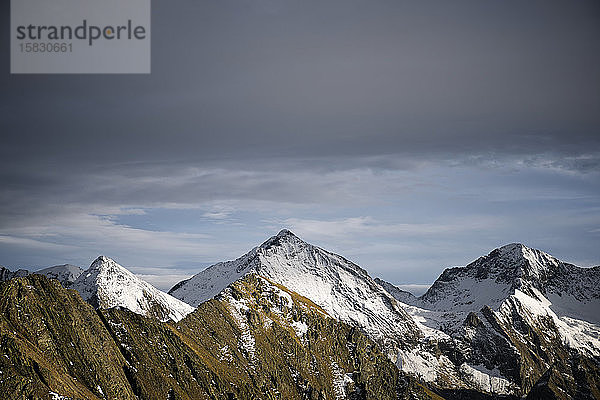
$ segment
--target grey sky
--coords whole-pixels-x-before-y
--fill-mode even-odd
[[[0,264],[16,267],[71,262],[84,266],[100,253],[111,256],[161,287],[202,267],[204,263],[236,257],[286,226],[308,240],[352,258],[374,274],[398,283],[429,283],[448,265],[463,264],[502,244],[518,240],[584,266],[600,264],[597,247],[600,231],[600,7],[596,1],[482,1],[462,2],[344,1],[201,1],[153,2],[152,39],[152,76],[10,76],[8,58],[0,66],[0,130],[2,134],[0,182]],[[2,29],[2,52],[8,56],[8,29]],[[2,26],[9,26],[7,1],[2,6]]]

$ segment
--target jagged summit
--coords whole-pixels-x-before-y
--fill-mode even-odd
[[[93,268],[101,266],[101,264],[105,262],[112,261],[110,258],[103,255],[99,255],[96,260],[91,264],[90,268]]]
[[[516,242],[512,243],[510,243],[502,246],[496,249],[502,253],[513,253],[522,251],[524,248],[528,248],[524,244]]]
[[[95,272],[100,273],[104,272],[109,273],[113,273],[118,274],[120,273],[128,275],[131,274],[128,270],[117,263],[112,259],[104,255],[100,255],[94,260],[86,272],[87,273]]]
[[[83,299],[100,308],[124,307],[135,313],[154,316],[162,320],[172,320],[177,321],[193,311],[192,307],[155,288],[151,285],[137,277],[132,273],[108,257],[100,256],[91,264],[90,268],[81,274],[71,287],[78,290]]]
[[[257,249],[268,249],[273,247],[280,246],[287,244],[306,245],[309,244],[305,242],[288,229],[282,229],[278,234],[269,238],[260,245]]]

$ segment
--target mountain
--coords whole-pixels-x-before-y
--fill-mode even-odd
[[[80,267],[74,265],[68,264],[64,264],[46,268],[35,272],[37,274],[41,274],[46,276],[52,279],[57,279],[65,287],[69,287],[80,276],[83,271]]]
[[[563,262],[544,252],[519,244],[510,244],[494,250],[466,266],[446,269],[425,294],[417,299],[411,299],[405,308],[413,318],[432,330],[424,332],[446,333],[451,340],[446,340],[446,345],[462,351],[457,360],[486,373],[501,377],[520,389],[516,393],[547,398],[600,398],[600,268],[582,268]]]
[[[360,328],[376,341],[380,342],[390,358],[395,359],[400,349],[415,346],[423,334],[412,319],[402,308],[397,301],[370,277],[362,268],[340,256],[304,242],[288,230],[283,230],[278,234],[234,261],[222,262],[209,267],[191,278],[174,286],[168,293],[190,305],[196,306],[212,298],[229,285],[251,272],[256,273],[308,298],[321,307],[332,317]]]
[[[213,299],[203,303],[183,321],[166,323],[136,314],[124,308],[94,309],[75,291],[65,289],[57,282],[40,275],[32,275],[0,284],[0,393],[2,398],[10,399],[169,400],[215,399],[220,400],[280,399],[293,400],[342,399],[386,400],[405,399],[443,399],[412,378],[403,374],[379,351],[378,346],[359,331],[328,316],[325,311],[301,296],[254,274],[249,274],[226,289]]]
[[[28,275],[30,271],[23,269],[19,269],[16,271],[10,271],[9,269],[0,266],[0,282],[3,282],[11,279],[17,277],[23,277]]]
[[[87,301],[95,307],[104,308],[122,307],[140,315],[153,316],[164,321],[168,320],[179,321],[194,310],[194,308],[159,290],[137,277],[108,257],[100,256],[91,264],[90,268],[81,274],[73,283],[71,287],[79,292],[83,299]]]
[[[557,322],[564,337],[575,345],[582,344],[577,340],[571,340],[571,335],[577,334],[564,324],[571,325],[577,321],[581,321],[582,330],[587,331],[583,326],[591,325],[600,326],[600,267],[590,268],[582,268],[563,262],[544,252],[519,244],[510,244],[494,250],[464,267],[447,268],[425,294],[411,304],[435,312],[428,314],[429,325],[443,330],[451,334],[462,326],[465,320],[471,312],[478,312],[485,306],[497,311],[508,308],[510,304],[528,309],[531,314],[540,314],[548,315]],[[600,355],[600,349],[588,345],[590,354]]]
[[[212,298],[229,285],[252,272],[285,286],[310,299],[333,317],[359,328],[378,343],[391,360],[402,370],[436,386],[449,398],[464,398],[466,389],[492,396],[521,397],[541,386],[544,376],[552,367],[562,379],[571,378],[563,383],[574,394],[579,384],[590,389],[581,393],[591,393],[598,387],[598,328],[593,319],[581,320],[582,316],[593,316],[597,309],[596,269],[583,269],[564,263],[542,252],[517,244],[502,247],[464,267],[447,269],[423,296],[417,298],[381,280],[373,280],[364,270],[342,257],[306,243],[286,229],[236,260],[215,264],[191,278],[174,286],[168,293],[194,306]],[[549,297],[553,299],[557,315],[550,307]]]

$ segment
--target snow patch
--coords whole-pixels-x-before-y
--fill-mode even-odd
[[[296,335],[300,338],[301,338],[305,335],[308,330],[308,328],[307,324],[301,321],[294,321],[290,324],[296,333]]]

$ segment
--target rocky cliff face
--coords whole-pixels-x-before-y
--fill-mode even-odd
[[[65,289],[56,282],[37,275],[11,280],[0,285],[0,391],[5,399],[28,399],[74,398],[81,399],[310,399],[427,399],[440,398],[398,370],[380,351],[377,345],[359,331],[330,317],[314,303],[264,278],[252,274],[238,281],[179,322],[162,322],[119,308],[95,310],[74,291]]]

